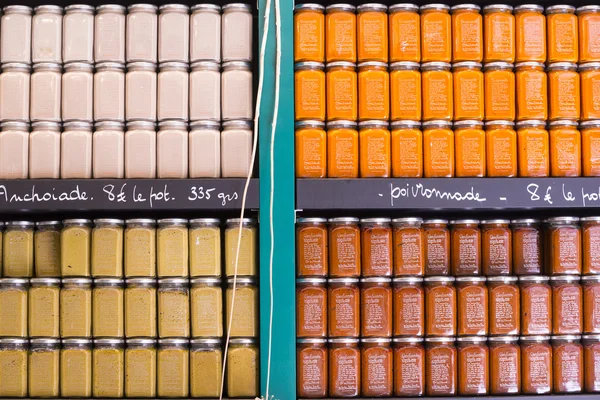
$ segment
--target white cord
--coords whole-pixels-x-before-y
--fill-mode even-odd
[[[226,367],[233,317],[233,312],[235,305],[235,298],[237,286],[237,275],[241,245],[243,221],[245,210],[247,195],[255,163],[257,148],[259,131],[258,127],[264,82],[264,70],[266,47],[269,27],[271,0],[266,0],[266,8],[264,17],[263,32],[261,39],[259,58],[259,77],[257,93],[257,98],[255,108],[254,127],[253,144],[249,169],[243,191],[239,225],[238,230],[238,238],[234,268],[233,285],[232,289],[231,304],[228,311],[230,316],[224,350],[220,393],[219,400],[223,400]]]

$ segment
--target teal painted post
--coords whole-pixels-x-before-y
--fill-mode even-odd
[[[264,398],[268,394],[270,400],[292,400],[296,398],[295,335],[295,191],[294,157],[293,50],[293,1],[284,0],[280,2],[281,26],[281,66],[279,108],[273,149],[274,159],[270,160],[271,134],[275,94],[276,34],[274,0],[271,5],[269,30],[265,61],[264,86],[259,127],[260,242],[260,308],[261,394]],[[266,0],[259,0],[259,42],[263,32]],[[271,251],[273,263],[272,282],[269,273]],[[270,307],[272,306],[272,325],[270,318]],[[270,185],[273,177],[274,186]],[[271,228],[274,234],[271,239]],[[269,355],[269,341],[271,346]]]

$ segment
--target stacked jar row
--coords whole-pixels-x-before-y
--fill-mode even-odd
[[[221,374],[223,366],[223,353],[220,339],[162,339],[157,341],[153,339],[97,339],[93,341],[89,339],[12,339],[0,339],[0,397],[96,397],[113,398],[134,397],[138,398],[171,397],[207,397],[218,398],[221,393]],[[258,380],[259,357],[256,339],[237,339],[230,340],[227,355],[227,368],[224,388],[231,398],[257,396],[259,391]]]
[[[544,274],[556,276],[565,275],[600,275],[600,259],[596,251],[600,238],[600,217],[555,217],[544,220],[526,219],[509,220],[499,219],[481,221],[472,219],[450,221],[439,219],[423,220],[419,218],[369,218],[360,220],[352,217],[330,218],[300,218],[297,223],[297,268],[299,277],[329,277],[333,278],[427,276],[484,276],[535,275]]]
[[[62,221],[29,222],[25,221],[6,222],[4,231],[0,230],[2,241],[2,276],[14,278],[25,277],[86,277],[105,278],[138,277],[181,278],[186,277],[255,276],[257,272],[256,260],[257,244],[256,221],[252,219],[228,219],[222,235],[219,219],[210,218],[186,219],[171,218],[158,220],[148,219],[97,219],[93,221],[85,219],[70,219]],[[239,259],[235,259],[239,242]]]
[[[424,396],[535,394],[596,393],[600,391],[600,369],[596,361],[600,355],[600,335],[562,335],[554,336],[540,335],[536,336],[459,337],[433,338],[383,338],[355,339],[351,338],[335,339],[299,339],[297,353],[298,396],[306,398],[341,397],[355,397]]]

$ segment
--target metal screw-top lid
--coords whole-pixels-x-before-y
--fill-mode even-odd
[[[61,72],[62,70],[62,65],[59,63],[43,62],[41,63],[34,63],[32,68],[33,72],[44,71]]]
[[[516,123],[516,127],[517,129],[528,128],[540,128],[545,129],[546,125],[546,121],[542,120],[523,120],[521,121],[517,121]]]
[[[309,128],[324,129],[325,127],[325,122],[316,120],[305,120],[301,121],[296,121],[295,124],[295,129],[302,129]]]
[[[131,62],[126,64],[126,69],[127,67],[128,72],[137,71],[148,71],[155,72],[157,67],[156,63],[141,61],[134,61],[136,62]]]
[[[12,130],[25,131],[29,131],[30,126],[29,123],[25,122],[17,121],[6,121],[0,123],[0,129],[2,129],[2,131]]]
[[[126,7],[118,4],[105,4],[96,7],[96,12],[97,14],[106,13],[112,13],[125,14],[126,12]]]
[[[558,4],[560,5],[555,5],[547,7],[545,11],[548,16],[548,14],[561,13],[575,13],[576,9],[574,6],[562,4]]]
[[[233,277],[227,279],[227,285],[232,288],[235,280],[236,287],[242,286],[245,286],[256,285],[257,282],[255,278],[251,277],[244,277],[238,276],[237,278],[233,278]]]
[[[249,4],[241,3],[231,3],[223,6],[222,9],[223,12],[232,12],[236,11],[241,12],[245,12],[249,13],[253,10]]]
[[[449,129],[452,127],[452,123],[450,121],[442,120],[431,120],[427,121],[423,121],[422,124],[422,129],[433,129],[438,128],[445,129]]]
[[[79,71],[87,72],[92,73],[94,69],[94,68],[93,64],[88,63],[84,62],[71,62],[64,64],[64,73]]]
[[[231,228],[237,228],[239,225],[241,221],[242,225],[243,226],[252,226],[256,225],[256,219],[250,218],[242,218],[244,219],[236,218],[230,218],[225,221],[227,226]]]
[[[190,10],[192,13],[199,12],[210,12],[219,13],[219,15],[221,11],[221,7],[215,4],[197,4],[193,6],[192,6]]]
[[[462,120],[458,121],[454,121],[453,126],[455,129],[470,128],[483,128],[484,123],[482,121],[476,120]]]
[[[35,7],[34,10],[33,10],[35,14],[48,13],[62,15],[63,13],[63,8],[59,6],[53,5],[42,5]]]
[[[415,13],[419,12],[419,6],[415,4],[411,3],[400,3],[389,6],[388,10],[389,14],[393,14],[393,13],[406,11],[409,12],[415,12]]]
[[[388,129],[390,124],[386,121],[378,120],[367,120],[365,121],[360,121],[358,125],[359,129]]]
[[[432,4],[427,4],[420,7],[420,11],[422,12],[427,11],[436,11],[449,12],[451,7],[445,4],[437,3],[430,3]]]
[[[157,220],[145,218],[137,218],[135,219],[128,219],[124,222],[128,225],[147,225],[153,227],[155,226]]]
[[[152,131],[156,130],[156,124],[155,122],[147,121],[131,121],[126,123],[126,126],[127,130],[152,130]]]
[[[198,120],[190,123],[190,130],[200,130],[202,129],[215,130],[219,131],[221,127],[221,123],[216,121],[208,120]]]
[[[600,6],[598,5],[589,5],[585,6],[579,7],[575,10],[577,14],[593,12],[596,13],[596,12],[600,12]]]
[[[93,14],[95,10],[94,6],[82,4],[74,4],[68,6],[64,8],[66,14],[79,12]]]
[[[65,122],[63,125],[63,131],[80,130],[91,131],[92,129],[92,124],[91,122],[81,121],[68,121],[70,122]]]
[[[316,224],[324,224],[327,222],[327,218],[308,217],[309,218],[306,217],[302,218],[298,218],[296,222],[298,224],[305,224],[309,225]]]
[[[509,5],[505,4],[492,4],[484,7],[482,11],[484,12],[482,13],[495,12],[511,12],[513,11],[513,7]]]
[[[475,4],[460,4],[453,6],[450,8],[450,12],[453,13],[459,11],[471,11],[480,12],[481,8],[481,7]]]
[[[402,70],[414,70],[418,71],[421,65],[417,62],[405,61],[401,61],[399,62],[395,62],[390,64],[390,67],[389,65],[391,71]]]
[[[230,120],[222,122],[222,127],[224,131],[236,129],[251,130],[253,130],[253,122],[248,120]]]
[[[388,8],[386,5],[378,3],[365,3],[367,4],[362,4],[357,7],[357,11],[358,13],[367,12],[387,12]]]
[[[544,63],[540,62],[530,61],[527,61],[523,62],[519,62],[514,65],[517,70],[523,68],[535,68],[544,69]]]
[[[552,62],[554,63],[549,63],[547,66],[547,71],[550,72],[559,70],[576,71],[577,71],[577,65],[576,63],[568,62]]]
[[[335,62],[331,62],[326,64],[326,68],[328,71],[335,68],[346,68],[355,69],[356,67],[356,63],[344,61],[337,61]]]
[[[355,121],[343,120],[338,120],[334,121],[328,121],[326,125],[327,130],[334,129],[349,129],[356,130],[358,125]]]
[[[354,217],[337,217],[335,218],[330,218],[328,219],[328,223],[333,224],[357,224],[359,223],[359,219]]]
[[[514,8],[513,12],[516,14],[516,13],[523,12],[534,12],[543,13],[544,11],[544,7],[540,5],[534,4],[523,4]]]
[[[184,121],[180,120],[163,120],[165,121],[160,121],[158,124],[158,129],[161,130],[183,130],[187,131],[188,127],[188,123]]]
[[[31,124],[32,130],[47,130],[59,132],[61,129],[61,124],[57,122],[45,121],[39,121]]]
[[[502,62],[499,61],[495,62],[485,63],[483,66],[484,71],[491,70],[511,70],[514,68],[514,64],[506,62]]]
[[[319,285],[323,285],[327,283],[327,279],[325,278],[318,278],[310,277],[308,278],[297,278],[296,281],[297,284],[302,284]]]
[[[219,72],[221,67],[219,63],[212,61],[208,61],[202,60],[204,61],[198,61],[194,62],[191,64],[191,68],[192,72],[197,71],[212,71]]]
[[[91,225],[92,221],[88,219],[83,219],[79,218],[81,219],[67,219],[63,220],[63,225]]]
[[[120,63],[116,62],[100,62],[102,63],[97,63],[95,64],[96,72],[111,71],[117,71],[124,72],[125,70],[125,64]]]
[[[175,12],[182,13],[189,13],[189,8],[187,5],[181,4],[166,4],[159,6],[158,10],[159,12],[160,13]]]
[[[99,121],[94,124],[95,128],[95,130],[116,130],[123,131],[124,129],[125,124],[123,122],[113,121]]]
[[[138,12],[143,12],[156,13],[158,9],[157,5],[142,3],[138,3],[140,4],[135,4],[129,5],[127,9],[129,13]]]
[[[387,70],[388,66],[388,64],[384,62],[376,61],[368,61],[364,62],[358,63],[358,69],[360,70],[368,68],[382,68]]]
[[[457,69],[461,68],[476,69],[480,69],[482,68],[482,64],[478,62],[472,61],[462,61],[460,62],[456,62],[452,64],[452,69],[456,70]]]
[[[15,13],[17,13],[31,15],[33,12],[32,8],[27,6],[21,5],[8,5],[10,6],[5,6],[2,10],[4,14]]]
[[[7,63],[1,64],[1,69],[3,72],[8,71],[29,72],[31,71],[31,68],[29,64],[16,62],[11,62]]]
[[[435,70],[445,70],[449,71],[451,69],[451,65],[450,63],[444,62],[434,61],[436,62],[430,62],[422,63],[421,66],[421,71],[424,72]]]
[[[249,62],[243,61],[227,61],[222,64],[223,72],[225,72],[233,70],[241,70],[250,71],[252,66],[253,65]]]
[[[306,3],[304,4],[299,4],[295,6],[294,11],[294,12],[305,11],[313,11],[324,12],[326,8],[322,5],[314,3]]]
[[[4,224],[8,228],[32,228],[34,227],[34,223],[29,221],[9,221]]]
[[[331,4],[333,5],[328,5],[326,8],[326,13],[341,12],[350,12],[354,13],[356,11],[356,7],[350,4]]]
[[[189,67],[187,63],[175,61],[168,61],[166,62],[162,62],[159,64],[159,68],[160,72],[165,71],[177,71],[188,72]]]
[[[504,120],[490,120],[492,121],[487,121],[485,122],[485,126],[486,128],[490,127],[499,126],[509,127],[513,128],[516,124],[512,121]]]

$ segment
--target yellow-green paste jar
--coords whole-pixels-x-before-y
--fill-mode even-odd
[[[30,283],[28,308],[29,330],[29,336],[33,338],[59,338],[60,334],[59,328],[60,312],[60,279],[56,278],[31,278]]]
[[[74,339],[63,339],[60,360],[60,387],[61,397],[65,398],[74,397],[91,397],[92,393],[92,351],[91,340],[87,339]]]
[[[158,220],[157,244],[158,272],[158,277],[187,277],[189,274],[189,246],[187,220],[185,219],[171,218],[173,219],[164,219]]]
[[[93,277],[123,277],[123,251],[124,235],[123,220],[117,219],[95,219],[91,239],[91,272]]]
[[[2,338],[0,341],[0,397],[23,397],[27,396],[28,345],[28,340],[21,338]]]
[[[124,239],[124,270],[126,278],[145,277],[156,277],[156,221],[153,219],[129,219],[125,221],[126,225]]]
[[[182,278],[168,278],[164,279],[159,279],[158,300],[158,310],[159,314],[158,325],[158,336],[161,338],[188,338],[190,335],[190,321],[189,314],[190,310],[189,287],[189,280]]]
[[[22,337],[24,338],[28,336],[28,290],[29,282],[27,279],[15,278],[4,278],[0,280],[0,337]]]
[[[126,343],[127,347],[125,351],[125,397],[135,397],[152,398],[156,397],[157,362],[156,339],[139,338],[137,339],[127,339]]]
[[[93,367],[92,392],[94,397],[116,398],[120,398],[124,397],[125,364],[124,359],[124,341],[121,339],[95,339],[93,353]]]
[[[244,218],[241,222],[241,241],[239,241],[240,235],[240,218],[235,218],[226,220],[225,239],[225,272],[228,277],[236,275],[241,276],[255,276],[257,273],[257,266],[256,262],[257,256],[257,235],[256,220],[251,218]],[[237,260],[237,272],[236,269],[236,254],[238,246],[238,240],[240,244],[239,258]]]
[[[60,355],[60,340],[53,338],[38,338],[30,340],[30,344],[28,364],[28,389],[30,397],[59,397]]]
[[[231,337],[258,337],[258,289],[255,284],[255,278],[239,277],[237,279],[235,291],[235,302],[232,302],[234,290],[234,278],[229,278],[227,282],[226,299],[226,330],[229,325],[231,320]]]
[[[63,221],[63,228],[61,232],[61,272],[63,277],[86,277],[91,275],[90,266],[91,234],[91,221],[87,219],[69,219]]]
[[[132,278],[126,280],[126,286],[124,299],[125,309],[125,337],[130,338],[146,337],[153,338],[157,337],[157,285],[155,279],[147,278]]]
[[[194,339],[190,341],[191,346],[190,357],[190,376],[191,396],[205,398],[218,398],[220,394],[221,384],[220,386],[223,363],[223,354],[221,348],[221,340],[217,338],[203,338],[201,339]]]
[[[157,360],[157,392],[159,397],[189,397],[189,340],[185,339],[160,339]]]
[[[98,278],[94,280],[94,287],[92,292],[93,310],[92,309],[93,320],[92,324],[93,330],[93,334],[94,338],[105,337],[121,338],[124,337],[124,282],[122,279],[110,278]]]
[[[205,337],[223,337],[223,292],[221,286],[221,278],[196,278],[191,280],[191,335],[196,338]]]
[[[259,395],[259,354],[256,339],[244,338],[235,338],[231,339],[228,351],[227,372],[227,392],[229,397],[245,397],[252,398]]]
[[[34,268],[36,277],[61,277],[60,251],[61,253],[60,240],[62,225],[61,221],[42,221],[36,223],[36,230],[34,233]]]
[[[221,232],[219,219],[209,218],[200,218],[190,220],[189,238],[190,275],[190,277],[220,277],[222,273],[221,270]]]
[[[3,235],[3,248],[2,252],[3,266],[3,271],[2,275],[5,277],[32,277],[34,268],[34,223],[26,221],[14,221],[5,223],[6,228]]]
[[[88,338],[92,336],[92,280],[88,278],[68,278],[62,280],[63,287],[60,294],[60,326],[61,338]]]

